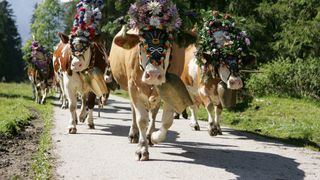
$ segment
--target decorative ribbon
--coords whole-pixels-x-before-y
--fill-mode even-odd
[[[149,48],[149,49],[151,52],[152,55],[154,52],[159,52],[157,53],[162,54],[163,50],[163,48],[161,47],[156,48],[152,47]]]

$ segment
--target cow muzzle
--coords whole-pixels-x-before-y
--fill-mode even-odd
[[[145,70],[142,76],[142,82],[143,82],[150,85],[160,85],[165,82],[165,74],[163,69],[159,66],[155,66],[151,64],[147,65]]]
[[[71,62],[71,70],[77,72],[79,72],[85,69],[84,64],[85,64],[83,60],[82,59],[74,58],[73,58]]]
[[[236,77],[232,75],[231,75],[227,82],[227,88],[234,90],[237,90],[242,88],[243,87],[243,83],[240,77]]]

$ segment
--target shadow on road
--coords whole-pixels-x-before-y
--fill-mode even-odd
[[[170,149],[175,148],[184,151],[183,153],[164,152],[165,154],[187,158],[190,160],[155,159],[151,159],[151,161],[164,161],[180,163],[184,163],[200,165],[209,167],[225,169],[227,171],[238,176],[238,180],[259,179],[275,179],[279,180],[286,179],[295,179],[300,180],[304,179],[305,174],[302,170],[298,169],[299,164],[294,161],[294,159],[289,158],[275,154],[262,152],[247,151],[243,151],[231,149],[224,149],[227,148],[236,148],[236,146],[225,145],[221,144],[207,143],[183,141],[178,141],[179,133],[173,131],[169,131],[165,142],[161,144],[163,146],[155,146],[151,148],[157,148]],[[95,125],[104,127],[102,131],[111,133],[111,135],[127,137],[130,127],[121,125]],[[250,139],[256,139],[256,135],[255,137],[250,137]]]

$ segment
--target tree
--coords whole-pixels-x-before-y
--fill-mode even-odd
[[[62,5],[63,9],[64,19],[63,17],[64,27],[64,33],[69,35],[72,29],[74,20],[74,16],[76,15],[76,6],[78,2],[79,1],[69,1],[71,2],[67,2]]]
[[[58,0],[44,0],[39,4],[35,10],[34,16],[35,18],[33,23],[31,26],[31,32],[35,37],[36,40],[43,46],[47,49],[48,49],[52,50],[55,45],[59,42],[59,38],[57,38],[57,32],[61,31],[62,29],[61,20],[62,22],[62,10]]]
[[[0,75],[1,81],[3,77],[7,81],[21,81],[24,77],[24,65],[22,59],[22,53],[20,49],[21,47],[21,39],[18,33],[13,16],[13,11],[10,7],[10,4],[5,0],[0,1]]]

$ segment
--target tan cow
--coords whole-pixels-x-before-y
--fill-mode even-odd
[[[77,106],[77,94],[80,93],[81,95],[81,101],[82,101],[80,114],[79,119],[82,122],[87,121],[89,128],[94,128],[93,115],[93,108],[95,103],[96,95],[101,96],[106,93],[109,93],[104,80],[103,79],[103,74],[106,68],[107,64],[107,56],[104,50],[104,47],[98,43],[95,42],[91,43],[88,42],[88,47],[84,48],[82,52],[78,52],[74,53],[71,49],[68,36],[58,33],[61,40],[57,46],[53,56],[54,62],[58,62],[56,63],[59,64],[63,79],[63,87],[69,102],[69,108],[71,115],[69,126],[69,133],[73,134],[76,133],[77,116],[76,112]],[[88,114],[86,111],[86,101],[88,95]],[[85,40],[79,37],[80,40]]]
[[[190,126],[196,130],[201,130],[197,121],[197,111],[200,104],[204,105],[207,111],[208,115],[208,131],[211,136],[215,136],[222,133],[220,126],[220,122],[222,109],[222,105],[218,90],[219,83],[223,82],[227,84],[227,88],[235,90],[242,88],[243,84],[242,80],[239,76],[239,71],[236,59],[227,61],[223,63],[219,63],[216,67],[209,65],[208,70],[211,75],[207,81],[204,81],[201,77],[200,71],[200,67],[197,63],[197,60],[195,55],[197,50],[195,45],[191,45],[186,49],[185,56],[185,65],[184,70],[181,76],[182,81],[184,82],[193,100],[194,104],[190,108],[191,113],[190,122]]]
[[[184,48],[180,48],[178,45],[171,41],[167,49],[164,44],[168,39],[168,35],[167,32],[157,29],[153,29],[142,32],[139,40],[138,32],[131,30],[126,34],[124,27],[114,38],[110,53],[109,59],[113,76],[123,90],[128,90],[132,104],[133,119],[129,134],[129,138],[131,142],[135,142],[135,138],[139,137],[139,143],[136,152],[137,160],[148,160],[149,158],[147,134],[152,142],[153,143],[159,143],[165,139],[168,130],[173,122],[174,107],[169,102],[164,102],[163,107],[162,123],[161,127],[158,131],[154,132],[154,124],[152,121],[148,128],[149,114],[150,111],[152,115],[152,120],[155,120],[156,114],[159,108],[160,96],[158,87],[170,79],[166,78],[167,72],[173,73],[177,75],[181,74],[183,70],[184,60]],[[152,37],[152,41],[157,46],[147,49],[144,41],[146,37]],[[165,52],[165,58],[162,64],[152,61],[156,59],[157,55]],[[147,56],[147,51],[151,51],[152,56]],[[157,37],[163,37],[164,39],[157,39]],[[179,97],[171,97],[173,100]],[[170,63],[170,57],[172,58]]]

